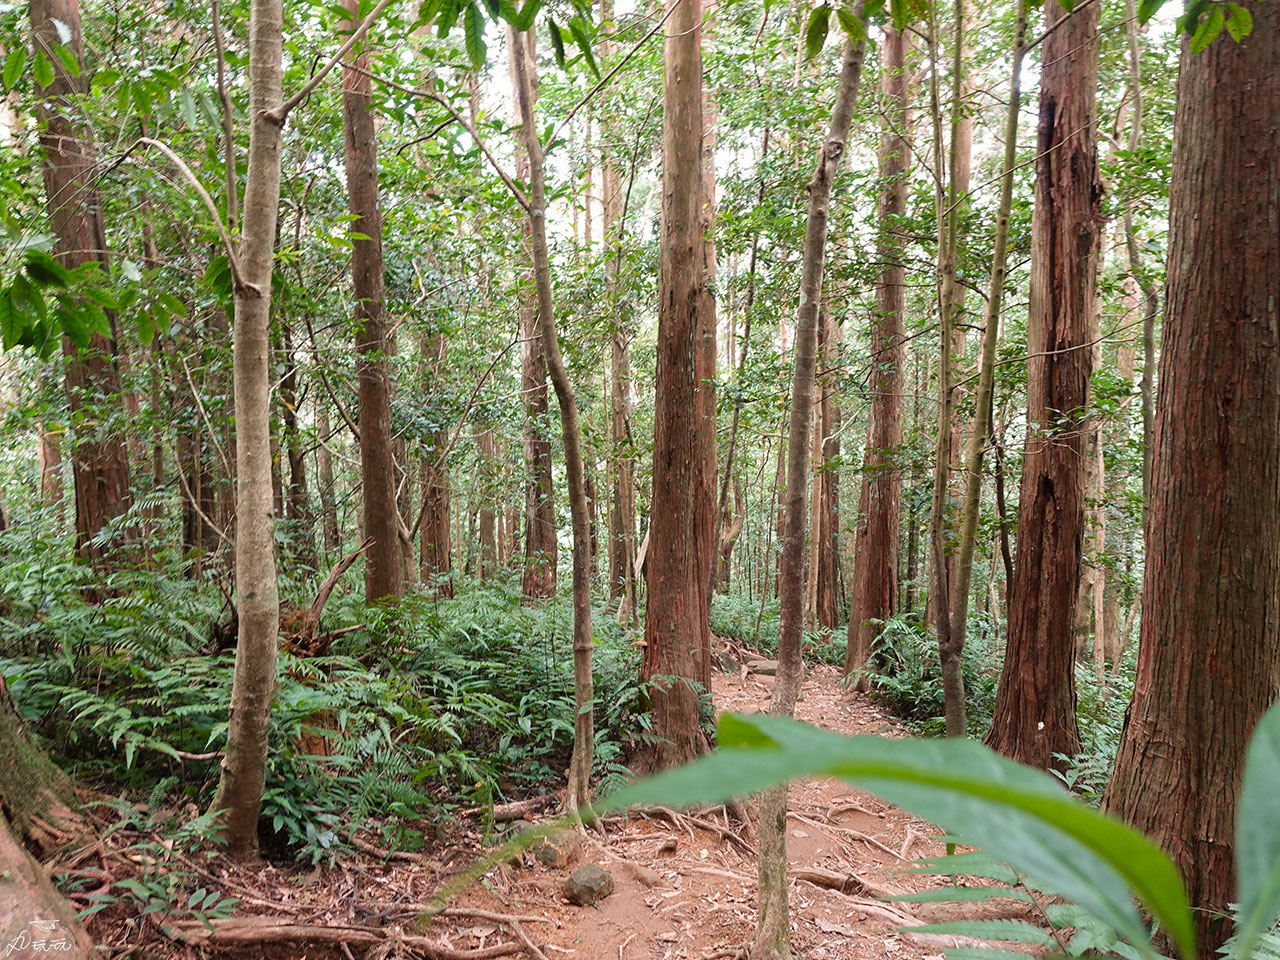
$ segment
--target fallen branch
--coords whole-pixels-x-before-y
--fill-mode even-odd
[[[491,814],[493,822],[508,822],[521,819],[527,814],[539,811],[553,803],[556,798],[552,795],[528,798],[524,800],[494,805]],[[489,806],[477,806],[462,811],[462,815],[467,816],[483,815],[491,811]]]
[[[787,817],[806,824],[820,830],[835,831],[849,835],[854,838],[877,848],[897,859],[902,860],[903,858],[899,853],[878,840],[866,834],[851,828],[833,824],[823,824],[803,816],[793,811],[787,813]]]
[[[790,874],[793,879],[805,881],[817,886],[848,894],[869,895],[875,897],[891,897],[900,894],[900,890],[876,883],[854,873],[845,873],[817,867],[792,870]]]
[[[520,953],[527,949],[523,943],[507,942],[473,950],[464,950],[451,947],[426,937],[401,934],[396,927],[389,930],[365,927],[281,923],[269,918],[233,918],[209,921],[209,927],[198,921],[178,923],[166,927],[165,931],[172,938],[181,942],[206,945],[237,947],[258,947],[265,944],[302,943],[337,945],[352,944],[371,946],[393,939],[435,960],[488,960]]]

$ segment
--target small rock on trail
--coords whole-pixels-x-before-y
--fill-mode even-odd
[[[609,871],[595,864],[587,864],[576,869],[565,882],[562,892],[570,902],[580,906],[589,906],[610,895],[614,888],[614,880]]]

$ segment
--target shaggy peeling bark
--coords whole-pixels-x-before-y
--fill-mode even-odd
[[[1190,54],[1184,37],[1178,83],[1170,193],[1169,264],[1156,422],[1140,644],[1134,696],[1103,806],[1158,842],[1182,870],[1195,912],[1201,959],[1213,958],[1229,932],[1234,883],[1232,840],[1245,746],[1258,719],[1280,692],[1280,299],[1280,75],[1280,4],[1254,4],[1253,32],[1239,45],[1225,32],[1200,54]]]
[[[572,570],[574,624],[573,645],[575,701],[575,735],[565,800],[567,809],[573,813],[590,807],[589,781],[594,757],[594,733],[592,657],[593,649],[590,600],[591,556],[589,509],[577,403],[561,354],[555,320],[549,256],[545,225],[546,213],[543,148],[539,139],[534,111],[534,89],[531,71],[533,36],[508,29],[508,38],[512,48],[522,140],[529,163],[529,192],[527,206],[536,283],[538,315],[545,357],[559,406],[573,537]]]
[[[787,473],[784,504],[785,526],[779,576],[781,618],[778,665],[770,706],[771,714],[793,716],[803,674],[802,645],[804,626],[804,550],[806,531],[805,489],[809,471],[809,423],[814,393],[818,327],[832,186],[846,148],[864,60],[865,45],[846,38],[838,87],[830,127],[808,188],[808,203],[800,296],[796,322],[795,364],[789,421]],[[760,805],[759,919],[750,951],[750,960],[784,960],[791,956],[789,942],[790,925],[786,869],[786,833],[787,788],[783,786],[764,793]]]
[[[1055,3],[1045,6],[1047,37],[1044,42],[1037,152],[1028,335],[1028,434],[1024,454],[1014,578],[1010,586],[1007,647],[988,745],[1015,760],[1045,769],[1055,763],[1054,754],[1073,755],[1080,749],[1075,693],[1073,628],[1081,572],[1084,499],[1085,418],[1091,362],[1088,340],[1093,313],[1101,199],[1096,133],[1096,97],[1098,50],[1098,5],[1083,5],[1071,14]]]

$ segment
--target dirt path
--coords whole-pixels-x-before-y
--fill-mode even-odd
[[[513,926],[468,910],[522,916],[523,931],[537,947],[524,952],[535,960],[705,960],[733,955],[754,930],[757,859],[752,837],[741,835],[722,810],[687,815],[658,810],[608,820],[603,833],[586,836],[573,863],[551,870],[526,853],[523,861],[495,867],[458,898],[459,915],[439,919],[423,932],[413,922],[433,895],[482,851],[480,831],[463,829],[446,848],[431,853],[365,857],[305,873],[268,866],[253,874],[219,861],[198,871],[224,894],[242,898],[237,917],[224,923],[243,932],[241,947],[214,951],[254,957],[350,960],[363,955],[380,958],[417,956],[410,939],[422,933],[441,948],[482,954],[502,943],[519,953]],[[946,853],[935,828],[838,781],[826,779],[792,785],[788,831],[793,939],[796,956],[809,960],[938,960],[943,947],[961,945],[957,939],[897,933],[900,926],[967,916],[1020,916],[1026,906],[1005,899],[981,905],[891,904],[872,898],[885,893],[914,891],[942,885],[942,877],[898,873],[907,860]],[[797,710],[799,719],[840,732],[906,736],[906,732],[885,710],[861,696],[846,698],[835,667],[810,667]],[[714,695],[719,709],[748,713],[767,709],[773,678],[744,672],[715,676]],[[572,906],[561,893],[565,877],[584,862],[604,866],[614,878],[614,892],[593,906]],[[99,914],[90,930],[102,943],[139,944],[136,920]],[[152,958],[192,958],[201,953],[154,932],[142,937]],[[307,936],[279,938],[270,948],[255,938],[255,924],[308,928]]]
[[[586,841],[581,860],[603,865],[615,876],[615,892],[593,907],[571,907],[557,895],[561,881],[574,868],[552,871],[537,865],[511,885],[505,908],[541,911],[558,925],[537,930],[547,955],[598,960],[666,960],[711,957],[747,942],[755,925],[756,862],[748,841],[737,842],[725,836],[726,819],[713,831],[686,819],[636,816],[609,824],[606,839]],[[838,781],[821,779],[792,786],[787,844],[792,880],[793,941],[798,957],[837,960],[887,957],[909,959],[938,957],[943,942],[895,934],[894,906],[869,900],[876,890],[840,891],[817,885],[853,875],[905,892],[939,884],[938,878],[892,874],[908,859],[945,853],[934,828]],[[839,686],[839,672],[835,667],[819,666],[810,669],[797,710],[797,718],[841,732],[899,736],[905,732],[885,711],[862,696],[847,700]],[[717,677],[713,694],[719,709],[756,713],[767,708],[773,677],[744,674]],[[924,920],[940,919],[950,907],[903,906]],[[717,815],[704,812],[697,817],[705,822]]]

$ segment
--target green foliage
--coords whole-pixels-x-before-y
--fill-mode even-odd
[[[866,669],[872,681],[872,695],[924,735],[941,735],[944,731],[944,700],[937,646],[926,625],[912,612],[880,622],[881,633],[871,660]],[[983,614],[974,614],[970,619],[963,671],[971,734],[981,735],[990,721],[998,679],[992,648],[1000,639],[993,636],[993,622]]]
[[[341,831],[371,818],[396,832],[399,821],[441,815],[461,803],[540,789],[560,778],[571,754],[574,716],[571,644],[572,613],[568,599],[526,608],[514,584],[459,580],[451,600],[409,596],[399,608],[367,607],[350,593],[331,598],[326,627],[367,623],[368,628],[345,635],[329,656],[303,659],[281,651],[262,815],[268,850],[320,862],[342,850]],[[47,546],[12,533],[0,536],[0,670],[26,719],[49,738],[53,750],[75,775],[144,791],[165,783],[163,794],[207,805],[226,731],[234,652],[216,652],[209,645],[210,625],[225,616],[223,596],[209,583],[138,570],[113,576],[108,586],[116,595],[97,607],[84,603],[79,594],[86,571],[73,563],[49,563]],[[629,774],[622,762],[628,750],[648,737],[636,651],[630,637],[601,612],[596,619],[596,777],[612,786]]]
[[[1071,798],[1047,775],[1004,759],[971,740],[889,741],[871,737],[844,737],[779,717],[724,715],[720,723],[718,752],[681,769],[642,782],[612,797],[608,806],[615,809],[639,802],[681,804],[720,802],[804,776],[838,776],[954,833],[956,840],[978,846],[983,852],[929,860],[916,871],[943,872],[938,861],[952,861],[952,876],[961,872],[1026,885],[1034,877],[1034,889],[1072,901],[1043,907],[1051,929],[1074,928],[1075,934],[1064,952],[1110,951],[1131,959],[1156,956],[1148,934],[1131,906],[1131,897],[1139,900],[1184,957],[1195,956],[1194,926],[1180,876],[1168,858],[1142,836]],[[1280,708],[1278,704],[1260,721],[1250,745],[1235,846],[1241,898],[1239,935],[1230,955],[1252,958],[1255,941],[1280,918],[1280,842],[1277,837],[1274,796],[1280,789]],[[1004,921],[966,921],[920,929],[1046,945],[1062,943],[1031,925]]]

